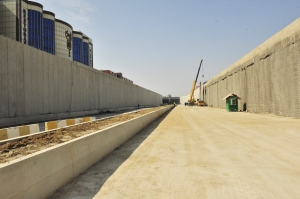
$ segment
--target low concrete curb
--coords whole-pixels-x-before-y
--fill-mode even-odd
[[[12,198],[16,199],[31,198],[45,198],[52,194],[59,188],[100,160],[155,120],[160,116],[172,108],[172,105],[161,109],[108,128],[73,140],[44,150],[12,161],[8,163],[0,164],[0,189],[1,197],[9,199]]]

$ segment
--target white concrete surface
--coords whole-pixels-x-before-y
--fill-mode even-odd
[[[300,197],[300,124],[299,120],[274,116],[254,114],[239,112],[231,113],[224,110],[205,107],[186,107],[181,105],[176,107],[166,116],[157,120],[105,158],[87,170],[53,195],[51,199],[103,199],[129,199],[136,198],[151,199],[155,198],[170,199],[188,199],[192,198],[207,199],[247,199],[252,198],[271,199],[281,199],[285,198],[296,199]]]

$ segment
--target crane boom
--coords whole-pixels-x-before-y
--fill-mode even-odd
[[[203,60],[202,58],[200,62],[200,63],[196,77],[196,79],[194,80],[190,94],[190,100],[189,98],[188,102],[193,103],[195,102],[194,97],[194,93],[197,81],[201,67]]]

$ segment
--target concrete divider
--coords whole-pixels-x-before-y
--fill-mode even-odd
[[[51,121],[49,122],[45,122],[45,130],[47,131],[48,130],[52,130],[58,128],[58,122],[56,121]]]
[[[39,128],[38,124],[35,124],[31,125],[21,126],[9,128],[3,129],[0,130],[0,141],[14,138],[26,135],[28,135],[40,132],[40,128]]]
[[[81,118],[71,119],[55,121],[45,122],[45,130],[48,131],[46,130],[51,130],[59,128],[63,128],[64,127],[73,125],[85,122],[88,122],[96,120],[96,118],[94,117],[84,117],[86,118]]]
[[[12,161],[8,163],[0,164],[0,189],[1,197],[9,199],[12,198],[16,199],[31,198],[44,198],[54,193],[59,188],[68,182],[107,155],[134,135],[140,131],[164,113],[171,109],[172,105],[133,119],[94,133],[72,140],[72,141],[60,144],[30,155]]]
[[[67,126],[66,120],[61,120],[57,121],[58,128],[62,128]]]
[[[69,119],[67,120],[66,121],[66,125],[68,126],[75,125],[76,124],[75,119]]]
[[[83,122],[89,122],[90,120],[90,118],[83,118]]]
[[[75,124],[83,123],[83,118],[76,118],[75,120]]]
[[[85,117],[84,119],[83,117],[83,122],[88,122],[96,120],[96,118],[94,117]]]
[[[0,140],[4,140],[8,139],[7,129],[1,129],[0,132]]]

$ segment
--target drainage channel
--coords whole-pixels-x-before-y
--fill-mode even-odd
[[[111,113],[107,113],[95,115],[91,116],[95,118],[96,119],[92,121],[77,123],[79,124],[70,125],[62,127],[49,130],[45,130],[45,122],[41,123],[38,123],[40,130],[40,132],[30,134],[13,138],[0,141],[0,145],[2,145],[10,142],[22,140],[23,139],[32,136],[45,133],[47,132],[54,131],[60,129],[68,128],[69,127],[82,125],[87,123],[92,122],[98,121],[105,120],[116,117],[117,116],[123,115],[140,112],[140,111],[150,109],[148,108],[144,108],[140,109],[130,110],[124,111],[120,111]]]

